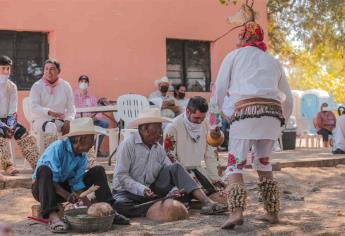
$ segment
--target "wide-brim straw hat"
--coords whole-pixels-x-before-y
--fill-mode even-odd
[[[161,83],[169,83],[170,86],[171,84],[171,83],[168,78],[167,76],[163,76],[163,77],[160,78],[162,79],[157,80],[153,83],[155,83],[155,86],[157,86]]]
[[[130,122],[129,123],[127,127],[132,129],[144,124],[155,123],[171,122],[171,119],[164,117],[161,116],[160,111],[159,109],[155,108],[151,108],[146,111],[141,112],[136,119],[135,119]]]
[[[70,122],[70,132],[64,135],[63,138],[68,137],[74,136],[91,135],[101,134],[103,130],[101,127],[96,126],[93,124],[93,120],[89,117],[82,117],[84,118],[79,118],[75,119]]]

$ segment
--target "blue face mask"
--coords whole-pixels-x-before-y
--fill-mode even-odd
[[[3,83],[7,82],[8,78],[9,80],[9,75],[0,75],[0,84]]]

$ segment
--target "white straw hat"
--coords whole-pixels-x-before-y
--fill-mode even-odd
[[[102,130],[104,130],[100,127],[96,126],[93,124],[93,120],[89,117],[82,117],[84,118],[79,118],[75,119],[70,122],[70,132],[63,136],[63,138],[67,137],[85,135],[98,134],[103,133]]]
[[[155,82],[155,86],[157,86],[161,83],[169,83],[170,86],[171,83],[168,78],[167,76],[163,76],[163,78],[162,76],[160,80],[156,80]]]
[[[156,123],[168,122],[171,122],[171,119],[164,117],[161,116],[160,111],[160,110],[156,108],[152,108],[140,113],[136,119],[131,121],[128,125],[129,128],[139,128],[137,127],[143,124]]]

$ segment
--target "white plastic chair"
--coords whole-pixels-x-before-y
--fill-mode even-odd
[[[129,127],[128,126],[128,123],[138,117],[139,113],[140,113],[149,109],[149,102],[146,97],[141,95],[135,94],[126,94],[128,95],[123,95],[117,98],[117,107],[118,111],[117,114],[117,118],[123,120],[125,124],[125,128]]]
[[[301,132],[299,136],[299,147],[302,147],[302,139],[306,140],[305,141],[305,146],[308,148],[320,148],[321,146],[322,140],[322,136],[315,133],[311,132],[313,129],[313,127],[310,121],[307,120],[309,119],[301,119]],[[316,144],[315,142],[316,140]]]
[[[29,133],[34,136],[37,142],[38,148],[40,155],[44,150],[44,142],[42,134],[36,131],[35,132],[33,128],[33,124],[34,120],[32,118],[31,108],[30,101],[30,97],[25,97],[22,102],[23,102],[23,108],[24,116],[29,123]]]
[[[153,103],[153,104],[155,104],[150,107],[155,107],[159,109],[161,109],[163,101],[163,99],[159,97],[155,97],[157,98],[151,98],[149,101]]]

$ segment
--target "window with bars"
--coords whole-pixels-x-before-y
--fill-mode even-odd
[[[11,80],[15,82],[19,90],[29,90],[34,82],[41,78],[43,71],[43,65],[44,61],[48,58],[48,34],[39,32],[30,32],[8,31],[0,30],[0,55],[7,55],[13,60],[13,64],[11,76]]]
[[[188,40],[170,39],[166,39],[167,57],[167,76],[174,86],[181,83],[187,85],[187,91],[200,92],[206,92],[210,91],[210,42],[204,41]]]

